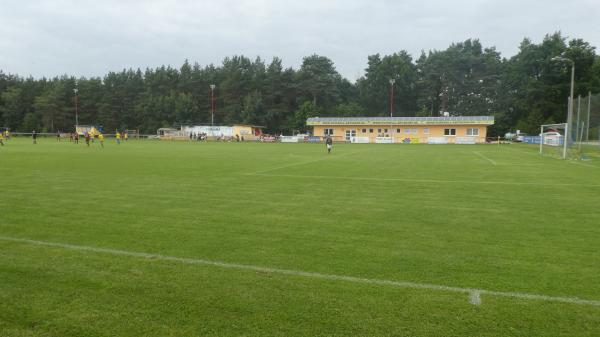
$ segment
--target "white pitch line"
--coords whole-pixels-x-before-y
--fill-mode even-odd
[[[480,305],[481,303],[480,292],[478,291],[472,291],[469,295],[469,302],[474,305]]]
[[[254,173],[247,175],[252,175],[268,177],[278,177],[301,178],[327,179],[340,180],[376,181],[394,181],[403,182],[426,183],[431,183],[438,184],[436,183],[465,184],[488,185],[509,185],[542,186],[547,186],[551,187],[556,186],[596,187],[600,187],[600,184],[593,184],[589,185],[583,184],[559,183],[547,183],[525,182],[513,182],[491,181],[483,181],[449,180],[423,179],[395,178],[363,177],[337,176],[307,175],[277,174],[268,174]]]
[[[522,154],[535,155],[539,157],[539,153],[536,151],[531,151],[528,149],[520,150],[522,149],[511,148],[510,145],[505,146],[501,147],[503,149],[507,149],[518,152]]]
[[[271,168],[252,173],[245,173],[245,175],[253,175],[262,174],[285,168],[303,165],[321,161],[325,160],[329,158],[338,158],[344,156],[350,155],[366,151],[367,150],[362,150],[360,151],[348,152],[337,155],[330,155],[326,154],[321,158],[316,159],[302,162],[294,163],[289,164]]]
[[[529,152],[522,151],[518,149],[508,147],[504,147],[505,149],[509,149],[524,154],[537,155],[539,158],[540,154],[536,152]],[[570,161],[571,164],[576,164],[588,167],[597,168],[599,168],[600,166],[593,165],[581,163],[576,161]],[[502,164],[500,165],[504,165],[506,164]],[[525,166],[525,164],[522,165]]]
[[[600,166],[590,165],[592,164],[587,164],[576,161],[570,161],[571,164],[575,164],[587,167],[597,168]]]
[[[247,173],[244,175],[254,175],[266,173],[285,168],[291,167],[308,164],[316,162],[323,160],[324,159],[316,159],[314,160],[308,161],[295,163],[279,166],[265,170],[260,171],[253,173]]]
[[[551,302],[557,302],[600,307],[600,300],[591,300],[574,297],[561,297],[515,292],[507,292],[470,288],[466,288],[413,282],[363,278],[359,277],[320,273],[295,270],[272,268],[250,265],[230,263],[202,259],[184,258],[157,254],[137,252],[60,243],[26,239],[20,238],[0,236],[0,240],[33,245],[52,247],[74,250],[142,258],[153,260],[160,260],[195,265],[205,265],[231,269],[246,270],[272,274],[278,274],[336,281],[342,281],[355,283],[415,289],[442,291],[465,294],[469,296],[469,303],[476,305],[481,304],[481,295]]]
[[[499,164],[496,165],[500,166],[513,166],[522,167],[541,166],[547,166],[547,164],[543,163],[526,163],[522,164],[518,163],[503,163]]]
[[[473,153],[484,159],[489,162],[493,165],[497,165],[497,162],[487,157],[479,152],[475,151],[473,151]]]

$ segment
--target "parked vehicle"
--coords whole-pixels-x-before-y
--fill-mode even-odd
[[[553,131],[549,131],[542,134],[543,140],[544,145],[556,146],[560,146],[563,144],[564,138],[559,132]]]

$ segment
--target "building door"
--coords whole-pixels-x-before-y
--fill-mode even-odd
[[[345,137],[346,141],[350,141],[351,139],[351,137],[356,137],[356,130],[346,130],[345,133],[346,131]]]

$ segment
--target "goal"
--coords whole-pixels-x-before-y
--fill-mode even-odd
[[[569,155],[572,150],[571,147],[572,142],[570,140],[568,123],[562,123],[560,124],[551,124],[541,125],[540,134],[540,143],[539,152],[543,155],[547,155],[564,159]]]
[[[569,100],[569,111],[567,115],[567,123],[559,124],[549,124],[541,126],[539,138],[540,153],[544,155],[549,155],[565,159],[581,160],[586,161],[600,159],[600,94],[593,95],[589,92],[587,97],[578,96],[576,101]]]
[[[140,137],[140,135],[139,130],[125,130],[124,133],[127,133],[130,138],[135,139],[139,139]]]

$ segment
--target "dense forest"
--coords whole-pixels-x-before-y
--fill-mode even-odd
[[[75,122],[75,104],[77,100],[80,124],[102,124],[106,130],[123,129],[138,129],[144,133],[155,133],[157,128],[189,124],[210,124],[211,84],[217,85],[214,91],[216,103],[215,124],[246,123],[266,126],[266,132],[287,134],[304,131],[306,118],[313,116],[389,116],[390,79],[395,79],[394,92],[395,116],[438,116],[445,111],[453,115],[493,115],[497,118],[490,135],[501,134],[513,128],[535,133],[540,124],[565,121],[570,82],[570,64],[551,59],[560,55],[575,62],[575,95],[600,92],[600,58],[590,44],[580,39],[567,39],[559,33],[548,35],[538,45],[527,39],[523,40],[516,55],[505,59],[494,47],[484,48],[477,39],[452,44],[445,50],[424,52],[416,59],[404,51],[388,55],[368,55],[364,76],[352,83],[337,72],[333,61],[324,56],[314,55],[305,57],[299,69],[284,68],[279,57],[267,62],[259,58],[252,60],[244,56],[226,57],[220,65],[202,65],[185,61],[179,69],[167,66],[151,69],[129,69],[109,73],[103,77],[81,78],[66,75],[50,79],[25,78],[0,71],[0,127],[8,127],[12,130],[28,132],[34,129],[48,132],[71,131]]]

